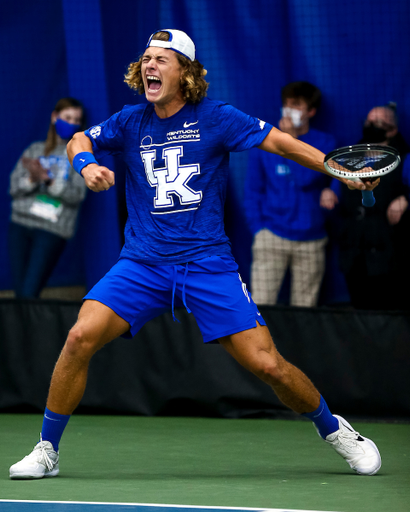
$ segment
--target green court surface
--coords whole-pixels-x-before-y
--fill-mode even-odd
[[[210,506],[269,508],[348,512],[410,512],[410,424],[352,422],[355,428],[375,441],[381,452],[383,464],[379,473],[371,478],[355,475],[343,460],[318,437],[312,425],[306,421],[266,420],[255,419],[241,420],[115,416],[91,416],[73,415],[60,445],[60,475],[56,478],[26,481],[11,481],[8,477],[9,466],[29,453],[36,442],[42,419],[41,415],[0,414],[0,452],[1,456],[0,499],[174,504]]]

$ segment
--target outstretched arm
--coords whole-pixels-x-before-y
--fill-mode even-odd
[[[94,158],[94,162],[89,163],[81,169],[81,174],[84,178],[86,184],[88,188],[95,192],[107,190],[115,184],[114,172],[106,167],[98,165]],[[77,165],[73,165],[74,158],[78,155],[77,161],[81,161],[81,153],[88,153],[93,155],[92,144],[89,138],[82,132],[78,132],[73,137],[67,146],[67,154],[70,162],[75,169]],[[82,159],[86,162],[87,158]],[[90,155],[83,155],[86,157]]]
[[[301,165],[311,169],[328,175],[334,178],[326,170],[323,164],[325,155],[317,149],[273,127],[267,136],[259,147],[260,149],[277,154],[294,161]],[[380,180],[372,182],[368,181],[364,183],[360,181],[356,182],[342,178],[337,178],[351,189],[366,190],[373,190],[378,184]]]

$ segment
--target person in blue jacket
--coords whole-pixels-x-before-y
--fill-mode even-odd
[[[310,307],[316,305],[325,268],[325,249],[327,241],[327,235],[325,227],[325,214],[320,205],[320,195],[323,189],[329,186],[330,180],[328,176],[307,169],[296,162],[285,157],[256,149],[250,152],[246,182],[244,206],[248,222],[254,237],[252,249],[251,284],[252,297],[257,304],[270,305],[276,304],[283,280],[289,267],[291,274],[291,305]],[[310,120],[315,116],[320,105],[321,93],[317,87],[306,81],[288,83],[282,90],[282,117],[279,122],[279,128],[294,137],[327,153],[335,148],[335,141],[333,136],[310,127]]]

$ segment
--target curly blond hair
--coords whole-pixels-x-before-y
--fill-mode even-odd
[[[181,78],[181,91],[185,101],[191,103],[196,103],[206,96],[206,92],[210,83],[205,81],[204,77],[207,73],[202,64],[197,60],[192,61],[181,54],[177,53],[177,59],[183,70]],[[125,76],[125,81],[131,89],[137,90],[139,94],[144,94],[145,91],[141,73],[142,55],[137,62],[133,62],[129,65],[127,74]],[[159,32],[154,35],[152,39],[161,40],[168,40],[170,35],[166,32]]]

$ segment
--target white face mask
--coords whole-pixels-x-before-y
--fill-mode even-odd
[[[293,126],[293,127],[298,128],[302,125],[302,116],[303,112],[300,110],[288,107],[283,107],[282,110],[282,117],[287,117],[291,119]]]

